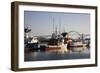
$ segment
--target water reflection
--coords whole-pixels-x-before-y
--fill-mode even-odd
[[[66,60],[73,59],[85,59],[90,58],[90,48],[88,47],[74,47],[69,49],[72,49],[67,52],[62,53],[61,51],[63,50],[61,50],[55,49],[51,51],[52,50],[48,51],[42,51],[42,52],[38,50],[39,51],[31,51],[25,52],[24,60],[27,61],[37,61],[50,60],[61,60],[68,59]],[[56,50],[56,51],[55,52],[55,50]]]

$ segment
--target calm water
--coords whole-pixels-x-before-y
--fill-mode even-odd
[[[86,47],[82,47],[78,48],[72,48],[72,51],[64,53],[61,53],[57,52],[59,53],[55,52],[57,53],[53,52],[47,52],[49,51],[41,52],[31,52],[33,51],[29,52],[25,52],[25,55],[24,60],[27,61],[37,61],[50,60],[62,60],[67,59],[65,60],[76,59],[85,59],[90,58],[90,49]]]

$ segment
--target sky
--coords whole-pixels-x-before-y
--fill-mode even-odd
[[[59,27],[61,31],[62,32],[66,31],[67,32],[72,31],[76,31],[80,33],[80,34],[84,33],[82,34],[89,34],[90,32],[90,14],[84,13],[69,13],[65,12],[67,13],[61,12],[52,12],[36,11],[24,11],[24,27],[27,27],[31,29],[33,31],[31,31],[34,37],[35,34],[35,36],[44,35],[49,35],[53,34],[51,33],[55,30],[56,26],[59,32]],[[60,27],[59,26],[60,23]]]

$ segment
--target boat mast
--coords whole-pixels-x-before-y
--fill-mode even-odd
[[[61,33],[61,17],[59,17],[59,36]]]
[[[53,18],[53,34],[54,32],[54,16]]]

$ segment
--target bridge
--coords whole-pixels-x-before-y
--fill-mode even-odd
[[[82,39],[86,39],[84,38],[88,37],[90,38],[90,34],[82,34],[84,33],[80,34],[79,32],[75,31],[69,31],[67,35],[68,36],[73,36],[71,37],[76,36],[81,38]]]

